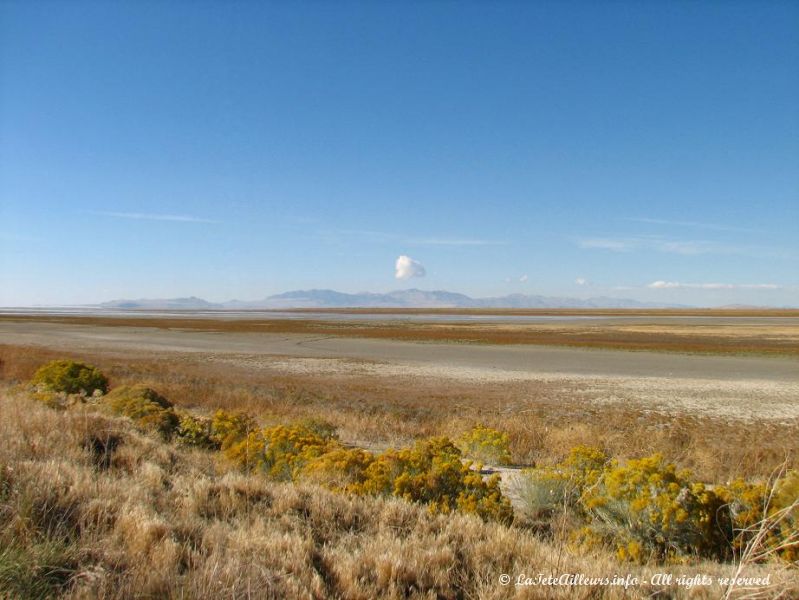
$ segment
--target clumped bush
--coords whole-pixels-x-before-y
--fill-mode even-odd
[[[598,448],[580,445],[572,449],[567,457],[555,466],[525,470],[516,483],[516,490],[525,507],[527,515],[535,525],[543,525],[557,513],[567,511],[582,519],[586,518],[586,507],[583,502],[585,493],[590,490],[599,482],[607,468],[616,464],[604,451]]]
[[[240,442],[256,430],[256,424],[253,418],[248,414],[241,412],[231,412],[219,409],[214,414],[211,420],[211,436],[214,442],[218,444],[223,451]]]
[[[362,449],[348,449],[337,440],[331,430],[316,431],[301,423],[288,426],[279,425],[250,433],[224,450],[226,456],[235,462],[244,470],[261,472],[276,480],[287,481],[307,480],[335,490],[362,495],[394,496],[413,502],[427,504],[433,513],[449,513],[456,510],[479,515],[486,520],[509,522],[513,517],[510,502],[502,495],[497,475],[484,480],[479,471],[472,468],[472,463],[463,461],[460,450],[447,438],[433,438],[419,442],[413,447],[400,450],[390,450],[376,456]]]
[[[273,479],[288,481],[295,479],[307,463],[330,451],[340,449],[340,444],[330,435],[326,437],[301,424],[291,426],[279,425],[254,432],[227,448],[226,455],[245,469],[262,471]]]
[[[508,434],[479,424],[470,431],[461,436],[458,441],[458,446],[464,455],[492,465],[506,465],[511,464],[510,441]]]
[[[538,519],[546,520],[557,510],[569,511],[575,522],[584,524],[574,532],[576,539],[588,546],[600,544],[613,546],[621,559],[637,562],[679,560],[683,557],[698,556],[716,559],[729,558],[733,527],[725,499],[714,490],[692,480],[689,470],[680,471],[657,454],[620,465],[598,448],[577,446],[562,463],[547,468],[530,470],[524,474],[520,497],[529,504],[528,512]]]
[[[32,383],[46,391],[55,392],[62,392],[68,394],[82,394],[91,395],[98,391],[104,394],[108,391],[108,379],[95,367],[78,362],[66,360],[54,360],[40,367],[33,376]]]
[[[366,473],[369,466],[374,462],[375,458],[373,454],[363,449],[339,447],[329,451],[307,462],[299,469],[298,474],[300,478],[335,491],[350,493],[360,493],[367,477]]]
[[[660,561],[695,555],[717,559],[728,559],[732,529],[728,511],[724,510],[724,500],[702,483],[692,482],[690,470],[678,471],[673,464],[666,463],[660,454],[636,460],[631,460],[624,466],[612,466],[606,470],[601,482],[586,494],[583,502],[594,517],[593,532],[606,535],[616,544],[619,558],[637,561],[644,561],[654,558]]]
[[[456,510],[480,515],[483,519],[509,522],[512,518],[512,510],[509,500],[503,496],[499,487],[499,477],[494,475],[484,480],[479,471],[472,468],[472,463],[463,461],[460,450],[446,437],[436,437],[417,442],[413,447],[399,450],[389,450],[376,457],[366,470],[364,483],[354,489],[359,493],[396,496],[409,501],[427,504],[433,513],[449,513]]]
[[[103,405],[108,407],[114,413],[131,418],[138,427],[147,431],[156,431],[166,438],[170,438],[179,425],[179,420],[170,402],[154,390],[143,385],[117,387],[103,398]]]
[[[790,562],[799,562],[799,472],[793,470],[771,486],[761,482],[749,483],[741,479],[737,479],[725,486],[717,486],[714,491],[723,498],[730,512],[734,534],[731,546],[737,557],[747,552],[750,545],[756,545],[749,556],[749,560],[766,560],[774,554]]]
[[[182,412],[178,414],[179,421],[175,433],[176,441],[181,444],[208,450],[219,450],[222,444],[215,438],[212,423],[212,419],[196,416],[186,412]]]

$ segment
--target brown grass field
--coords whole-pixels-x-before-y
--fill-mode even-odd
[[[633,402],[598,402],[586,383],[576,379],[476,383],[465,380],[263,368],[281,357],[254,357],[168,350],[0,344],[0,589],[17,589],[15,597],[118,598],[191,598],[224,597],[281,598],[722,598],[727,591],[716,585],[702,588],[640,586],[636,588],[502,587],[498,575],[580,573],[591,575],[632,574],[647,580],[653,573],[732,575],[737,565],[696,560],[684,565],[634,564],[621,561],[607,548],[575,548],[567,536],[543,535],[520,516],[511,526],[483,522],[471,515],[432,515],[423,507],[391,499],[339,495],[311,485],[275,483],[256,475],[243,474],[206,452],[181,448],[134,431],[127,420],[100,415],[85,408],[57,412],[32,401],[27,384],[37,368],[48,360],[65,358],[92,363],[110,377],[111,387],[142,383],[155,388],[179,407],[203,416],[219,409],[248,411],[264,426],[314,418],[332,423],[345,444],[376,450],[407,445],[418,439],[442,434],[454,439],[479,423],[509,434],[513,464],[530,467],[556,464],[576,445],[600,446],[620,462],[657,453],[711,485],[736,479],[765,480],[778,469],[799,466],[799,418],[788,417],[757,420],[726,419],[709,412],[683,410],[667,412]],[[546,329],[548,324],[355,322],[281,319],[109,318],[35,317],[37,323],[151,327],[191,331],[301,333],[426,341],[526,343],[727,354],[747,352],[782,357],[757,360],[793,361],[799,331],[792,325],[669,324],[658,321],[588,326],[578,323]],[[791,598],[799,594],[797,569],[779,561],[744,566],[750,576],[772,576],[769,589],[734,591],[729,597]],[[125,441],[107,466],[98,466],[85,440],[111,434]],[[28,317],[1,317],[24,324]]]
[[[199,318],[188,313],[180,316],[157,317],[141,313],[132,313],[123,317],[111,316],[0,315],[0,322],[43,323],[107,326],[127,326],[219,332],[291,334],[305,334],[428,342],[472,343],[502,345],[528,344],[585,348],[738,355],[749,354],[799,356],[799,318],[793,320],[799,311],[705,311],[691,311],[687,314],[670,311],[571,311],[535,313],[531,311],[510,311],[498,313],[503,316],[567,316],[626,317],[624,321],[579,321],[550,323],[488,322],[420,322],[393,320],[326,320],[315,318],[288,319],[278,318]],[[765,316],[780,318],[779,324],[762,321],[737,323],[727,320],[717,323],[712,320],[720,316],[729,319],[761,318]],[[700,318],[696,323],[688,323],[683,319],[670,322],[667,318],[676,316]],[[498,314],[462,311],[453,313],[447,309],[446,314]],[[400,314],[445,314],[427,310]],[[330,314],[353,314],[357,313],[327,309]],[[628,317],[646,317],[631,323]],[[386,314],[370,309],[365,314]]]
[[[478,385],[450,380],[393,378],[277,373],[251,366],[245,361],[216,361],[203,354],[124,352],[61,351],[37,347],[0,346],[0,377],[10,383],[26,382],[38,366],[49,360],[66,357],[90,362],[109,375],[113,385],[145,383],[159,390],[178,405],[207,412],[219,408],[249,411],[266,423],[320,416],[337,426],[345,441],[371,447],[399,446],[430,435],[456,436],[479,422],[510,434],[513,461],[521,465],[548,464],[563,458],[575,444],[601,445],[620,458],[633,458],[659,452],[707,481],[725,481],[738,477],[764,476],[787,460],[794,466],[799,458],[799,419],[786,418],[754,423],[717,418],[709,414],[666,414],[636,405],[591,402],[579,382],[530,382],[510,386],[502,383]]]
[[[536,316],[598,316],[621,317],[632,316],[655,317],[799,317],[799,309],[791,308],[706,308],[622,309],[604,308],[584,309],[562,308],[534,308],[528,309],[494,308],[353,308],[294,308],[287,311],[275,310],[271,312],[278,312],[336,314],[378,314],[411,315],[439,314],[454,315]]]
[[[81,407],[59,413],[5,387],[0,394],[0,585],[7,598],[149,598],[156,599],[201,598],[312,599],[319,598],[460,599],[721,598],[728,590],[717,584],[690,589],[676,584],[656,586],[649,583],[655,573],[692,576],[729,577],[737,572],[737,565],[702,562],[679,566],[621,564],[603,552],[572,552],[561,542],[541,539],[529,530],[492,523],[467,515],[432,515],[422,507],[399,500],[343,496],[312,486],[273,483],[259,476],[235,473],[207,452],[183,449],[133,431],[129,420],[109,417]],[[594,577],[638,577],[643,583],[632,587],[502,586],[500,575],[559,575],[565,572]],[[760,597],[790,597],[799,591],[796,573],[781,564],[749,565],[738,575],[769,578],[770,586],[756,590]],[[97,441],[115,439],[114,449],[101,456],[93,452]],[[752,589],[733,589],[730,598],[752,597]]]

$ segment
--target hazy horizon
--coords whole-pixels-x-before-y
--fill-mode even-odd
[[[639,302],[643,304],[660,304],[664,307],[684,308],[688,309],[703,308],[748,307],[770,309],[798,309],[799,305],[767,305],[727,304],[692,304],[642,301],[621,295],[610,296],[594,295],[556,296],[542,294],[524,294],[517,292],[500,296],[471,296],[455,290],[449,290],[418,288],[397,288],[381,292],[362,290],[350,292],[340,290],[311,288],[306,290],[288,290],[275,294],[249,298],[236,298],[230,297],[208,298],[190,294],[171,297],[151,297],[135,296],[103,299],[91,302],[68,304],[48,304],[10,305],[0,306],[0,309],[94,308],[121,302],[172,302],[182,300],[192,300],[206,302],[226,309],[235,310],[242,307],[224,305],[235,303],[255,305],[271,300],[283,295],[305,292],[328,292],[357,296],[368,295],[383,296],[408,292],[462,294],[475,301],[500,300],[517,296],[568,301],[611,300]],[[288,303],[279,305],[243,307],[249,309],[262,309],[277,310],[308,307],[304,304],[292,305]],[[521,307],[515,307],[491,304],[480,308],[512,309]],[[356,304],[346,306],[369,308],[375,305]],[[553,304],[549,306],[542,306],[539,308],[570,308]],[[155,306],[152,310],[161,310],[164,306]],[[431,307],[419,303],[418,308]],[[621,308],[636,308],[634,305]],[[459,308],[455,304],[451,308]],[[320,305],[319,308],[327,308]]]
[[[79,305],[124,298],[168,298],[196,296],[213,302],[258,299],[294,289],[385,292],[404,287],[453,291],[475,297],[523,295],[632,298],[638,301],[706,306],[799,306],[799,3],[720,3],[200,3],[4,2],[0,6],[0,306]]]

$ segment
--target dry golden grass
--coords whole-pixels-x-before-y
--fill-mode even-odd
[[[582,400],[582,391],[577,384],[531,382],[512,387],[497,385],[474,386],[467,383],[416,380],[412,385],[394,379],[315,377],[304,375],[275,375],[245,366],[207,362],[202,356],[167,354],[160,356],[65,353],[34,347],[0,346],[0,379],[14,384],[28,380],[40,365],[55,358],[79,359],[97,366],[110,378],[112,387],[142,383],[156,389],[180,407],[208,413],[218,408],[247,411],[267,425],[311,417],[321,418],[335,425],[344,441],[375,449],[409,444],[416,439],[443,434],[455,439],[478,423],[509,433],[513,463],[523,465],[552,464],[564,458],[572,447],[582,444],[603,446],[610,455],[626,460],[659,452],[683,468],[691,468],[699,481],[724,482],[741,476],[747,479],[765,478],[783,462],[793,469],[799,465],[799,423],[797,419],[750,424],[690,414],[667,416],[638,407],[613,404],[600,405]]]
[[[502,587],[498,575],[582,573],[591,576],[634,575],[646,582],[664,567],[620,564],[603,552],[576,554],[563,545],[540,540],[529,531],[480,521],[465,515],[433,516],[422,507],[397,500],[347,497],[312,487],[272,483],[260,477],[228,472],[210,453],[181,449],[135,432],[128,421],[100,415],[84,405],[56,412],[5,386],[0,392],[0,566],[0,597],[15,598],[482,598],[648,598],[657,592],[671,598],[717,598],[725,591],[718,585],[689,591],[676,585],[658,588],[646,583],[634,588]],[[797,573],[777,563],[748,566],[741,575],[770,576],[771,584],[763,597],[799,593]],[[665,571],[687,575],[730,576],[737,565],[698,563]]]

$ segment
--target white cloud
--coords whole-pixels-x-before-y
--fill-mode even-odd
[[[523,282],[521,283],[527,282],[529,278],[527,274],[524,274],[519,278],[519,282]]]
[[[649,284],[647,287],[654,289],[699,289],[716,290],[723,289],[727,290],[740,289],[781,289],[782,286],[775,284],[741,284],[719,283],[685,283],[659,280]]]
[[[742,232],[758,232],[758,230],[720,224],[688,221],[680,221],[663,219],[640,217],[627,217],[622,220],[634,222],[672,226],[696,228],[721,231]]]
[[[404,280],[414,277],[424,277],[426,273],[424,266],[419,262],[405,255],[400,255],[397,259],[395,265],[395,279]]]
[[[796,259],[795,254],[776,248],[763,247],[722,243],[709,240],[677,240],[658,235],[639,235],[626,237],[605,237],[575,238],[575,242],[580,248],[605,250],[613,252],[651,251],[688,256],[705,255],[736,255],[766,258]]]
[[[575,279],[575,283],[580,286],[585,286],[589,283],[585,278],[579,277]]]
[[[117,218],[133,220],[146,220],[161,221],[182,222],[205,223],[217,223],[219,221],[187,215],[160,214],[152,213],[107,212],[102,211],[92,211],[92,214]]]

